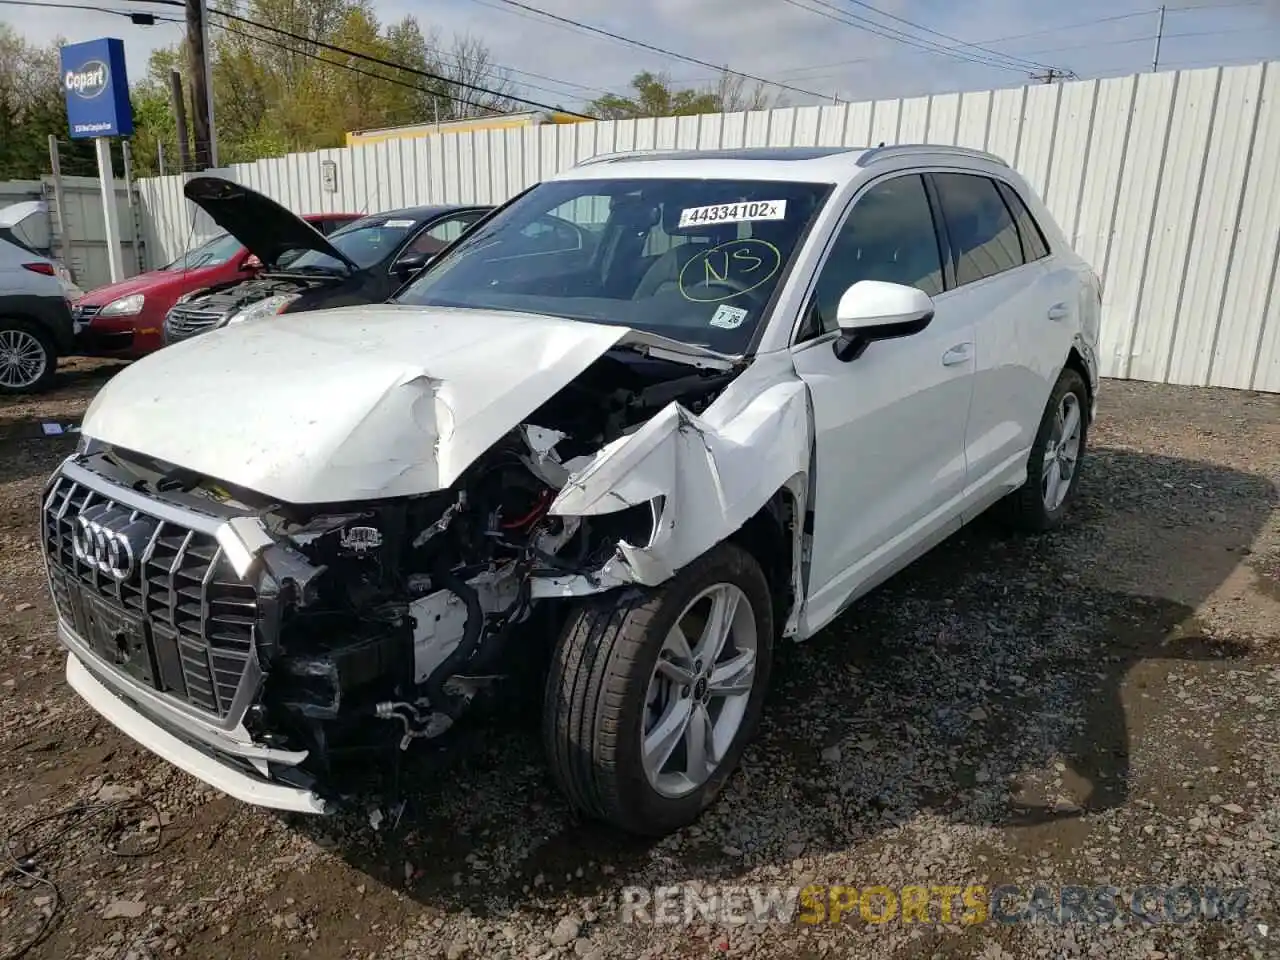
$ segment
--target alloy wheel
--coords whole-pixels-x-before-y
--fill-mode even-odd
[[[1061,399],[1045,449],[1041,482],[1042,496],[1046,510],[1051,513],[1060,507],[1070,490],[1075,474],[1081,446],[1083,420],[1079,397],[1074,393],[1068,392]]]
[[[689,602],[667,634],[648,686],[641,747],[643,767],[650,784],[661,796],[674,799],[685,796],[702,786],[715,773],[741,728],[754,684],[759,633],[754,612],[744,592],[733,584],[721,583],[704,589]]]
[[[12,389],[22,389],[32,386],[40,380],[47,368],[48,358],[45,348],[34,334],[22,329],[0,330],[0,385]]]

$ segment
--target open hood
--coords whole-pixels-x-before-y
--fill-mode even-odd
[[[617,344],[651,349],[628,328],[526,314],[398,305],[377,305],[281,315],[247,322],[167,347],[119,372],[100,390],[81,423],[84,435],[293,504],[330,503],[421,494],[449,487],[475,459]]]
[[[313,226],[273,200],[256,191],[220,177],[198,175],[184,185],[184,195],[209,215],[214,222],[236,238],[265,264],[271,264],[284,252],[294,249],[308,249],[327,255],[343,263],[354,271],[360,268],[334,246]]]

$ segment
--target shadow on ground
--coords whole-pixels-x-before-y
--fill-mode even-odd
[[[1154,659],[1224,660],[1245,654],[1249,641],[1213,638],[1194,620],[1194,611],[1238,566],[1275,506],[1275,490],[1268,480],[1208,464],[1105,448],[1094,453],[1069,527],[1034,540],[1008,536],[991,520],[983,518],[863,600],[811,642],[781,648],[762,731],[717,804],[686,835],[677,854],[571,818],[542,766],[536,716],[476,726],[446,753],[415,759],[405,777],[411,803],[398,832],[377,835],[360,819],[298,821],[299,829],[334,840],[349,863],[387,884],[406,887],[405,862],[416,865],[407,885],[411,897],[440,908],[484,909],[476,900],[515,901],[539,873],[553,886],[590,893],[612,880],[597,873],[575,876],[580,865],[608,861],[620,875],[661,855],[684,878],[728,878],[762,862],[790,863],[799,842],[808,853],[851,848],[926,812],[979,826],[1034,827],[1125,805],[1132,750],[1122,686],[1134,665]],[[1074,797],[1035,796],[1036,773],[1060,761],[1080,788]],[[512,866],[486,875],[481,899],[468,879],[475,861]],[[1125,585],[1134,581],[1171,584],[1166,596],[1149,596]],[[1230,515],[1213,519],[1204,508],[1206,490]]]

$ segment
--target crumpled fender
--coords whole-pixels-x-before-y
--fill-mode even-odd
[[[581,575],[534,578],[534,597],[573,596],[596,593],[626,584],[657,585],[737,530],[784,487],[791,489],[801,518],[806,507],[812,433],[807,386],[795,375],[787,354],[759,356],[700,417],[674,401],[637,430],[606,445],[589,462],[571,474],[549,509],[552,515],[585,517],[652,503],[656,514],[655,531],[647,545],[618,541],[616,554],[597,571]],[[794,578],[801,575],[799,542],[795,543]],[[793,535],[800,541],[799,523]]]

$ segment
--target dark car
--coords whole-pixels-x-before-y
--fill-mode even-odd
[[[187,184],[183,192],[218,224],[261,260],[263,268],[254,278],[209,287],[178,301],[169,311],[164,322],[164,342],[169,345],[226,325],[270,315],[383,302],[492,208],[485,206],[419,206],[361,217],[325,236],[301,218],[260,193],[218,177],[196,177]]]
[[[169,310],[185,295],[197,293],[216,286],[229,286],[258,276],[261,270],[259,259],[230,234],[221,233],[162,267],[95,289],[75,301],[73,317],[76,322],[75,352],[80,355],[135,359],[161,348],[163,324]],[[326,235],[359,217],[348,213],[308,214],[303,218]]]

